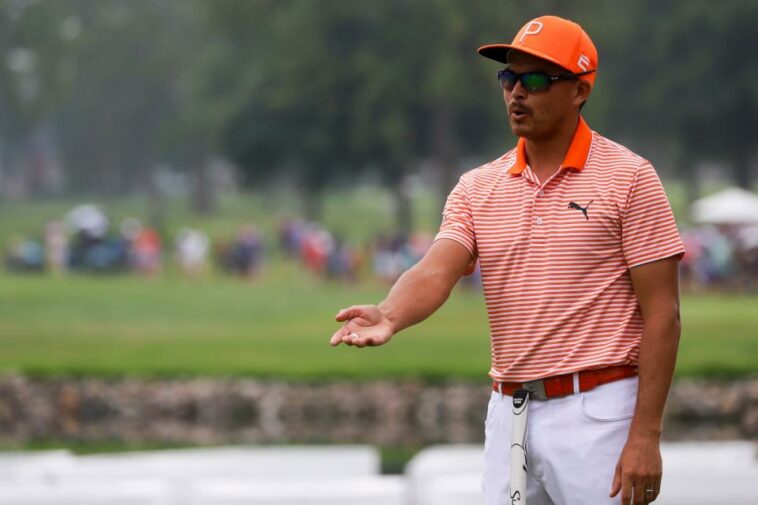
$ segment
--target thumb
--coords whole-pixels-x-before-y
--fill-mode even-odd
[[[611,491],[609,496],[614,497],[618,494],[621,489],[621,465],[617,464],[615,471],[614,477],[612,483]]]
[[[359,317],[362,313],[362,306],[352,306],[341,310],[336,314],[335,319],[339,322],[343,322],[353,318]]]

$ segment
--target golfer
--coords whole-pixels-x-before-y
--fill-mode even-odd
[[[456,282],[479,262],[490,325],[492,392],[485,425],[485,463],[483,490],[487,504],[571,505],[642,504],[653,503],[660,491],[662,472],[660,445],[663,412],[672,377],[680,333],[677,264],[684,251],[662,184],[650,162],[590,129],[579,112],[590,97],[599,70],[597,50],[580,25],[551,15],[529,21],[510,43],[479,47],[479,54],[503,64],[497,73],[511,127],[518,139],[516,147],[495,160],[464,174],[447,199],[440,230],[427,254],[419,263],[402,275],[381,304],[353,306],[339,311],[335,319],[345,324],[331,337],[331,345],[374,346],[385,344],[398,332],[427,318],[445,302]],[[515,412],[524,408],[522,395],[527,394],[528,414],[523,440],[513,437]],[[529,458],[521,468],[511,468],[511,446],[524,445]],[[524,491],[512,489],[511,478],[521,475]]]

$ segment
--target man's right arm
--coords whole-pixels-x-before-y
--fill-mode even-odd
[[[343,343],[360,347],[381,345],[389,341],[394,334],[429,317],[447,300],[452,289],[474,260],[470,251],[462,244],[454,240],[444,238],[434,242],[424,257],[398,279],[391,289],[386,299],[378,305],[364,305],[354,306],[341,310],[336,316],[336,320],[344,323],[343,327],[332,336],[330,343],[334,346]]]

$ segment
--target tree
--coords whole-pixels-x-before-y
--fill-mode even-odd
[[[202,41],[192,37],[195,24],[190,7],[184,4],[151,0],[120,1],[106,0],[94,3],[84,0],[71,0],[67,2],[4,2],[0,7],[4,38],[0,47],[4,61],[15,61],[13,55],[22,55],[14,75],[9,75],[5,65],[0,66],[0,103],[3,107],[1,135],[20,150],[27,149],[23,140],[41,128],[51,128],[64,161],[69,191],[86,193],[95,190],[108,194],[150,189],[153,169],[158,163],[178,158],[191,145],[185,131],[176,124],[188,94],[181,94],[181,83],[192,65],[195,45]],[[24,59],[33,63],[23,65]]]
[[[757,153],[750,124],[758,113],[758,88],[754,84],[754,27],[758,14],[758,4],[747,0],[733,0],[721,3],[716,8],[711,2],[699,1],[656,2],[649,0],[639,4],[632,14],[641,27],[630,42],[633,50],[628,52],[629,58],[617,74],[618,82],[633,99],[616,103],[619,112],[633,121],[630,127],[639,135],[660,143],[668,143],[681,146],[678,170],[680,177],[692,186],[699,178],[691,172],[699,159],[721,160],[732,166],[734,182],[748,189],[752,182],[751,162]],[[697,188],[693,185],[691,197],[696,196]]]
[[[320,196],[331,180],[349,173],[351,151],[349,147],[349,108],[355,88],[355,78],[343,60],[349,55],[352,41],[359,35],[354,26],[358,6],[347,2],[280,2],[219,2],[209,6],[208,28],[218,49],[217,58],[206,62],[206,70],[202,71],[205,82],[198,86],[213,115],[217,118],[221,148],[242,168],[245,182],[250,185],[266,183],[278,175],[294,174],[303,182],[307,213],[314,219],[320,215]],[[223,75],[227,81],[223,86],[215,86],[216,75]]]
[[[402,188],[404,179],[422,159],[433,158],[446,168],[444,193],[450,190],[450,174],[458,170],[458,158],[492,142],[492,136],[484,132],[492,126],[494,116],[491,102],[481,94],[485,67],[476,55],[480,25],[497,26],[492,15],[483,9],[473,11],[477,23],[466,23],[462,5],[449,1],[437,1],[433,7],[396,0],[378,3],[330,2],[216,3],[209,18],[224,56],[211,63],[216,73],[228,74],[232,83],[225,91],[216,90],[204,96],[221,114],[223,148],[243,167],[250,182],[263,183],[275,173],[287,172],[297,174],[311,196],[317,198],[328,184],[369,171],[378,174],[395,196],[398,228],[409,230],[412,226],[410,203]],[[472,76],[482,77],[479,87],[471,86]]]
[[[71,176],[76,185],[96,188],[107,193],[150,187],[152,170],[156,164],[168,158],[167,135],[180,106],[177,84],[193,54],[185,39],[186,13],[171,3],[144,0],[127,4],[113,1],[100,2],[80,11],[82,25],[81,42],[73,55],[76,77],[75,83],[60,112],[61,135]]]
[[[77,29],[61,4],[52,5],[47,9],[40,9],[31,3],[0,1],[0,111],[0,168],[14,165],[16,170],[29,164],[35,138],[44,130],[49,130],[50,117],[70,85],[70,62],[66,56],[72,42],[72,33]]]

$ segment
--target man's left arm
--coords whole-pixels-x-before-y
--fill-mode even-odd
[[[630,268],[632,284],[640,305],[644,325],[639,354],[639,388],[635,411],[628,438],[618,463],[611,491],[613,497],[621,490],[622,504],[637,503],[650,503],[659,495],[662,472],[662,462],[660,452],[660,442],[663,412],[670,387],[679,343],[680,329],[678,274],[678,257],[675,256]],[[654,489],[653,493],[646,494],[647,489]]]

